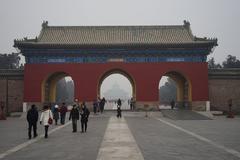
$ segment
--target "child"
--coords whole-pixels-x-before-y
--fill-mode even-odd
[[[121,118],[121,107],[119,105],[117,108],[117,118]]]

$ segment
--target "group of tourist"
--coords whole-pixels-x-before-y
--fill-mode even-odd
[[[45,138],[48,138],[48,130],[49,126],[53,123],[53,119],[55,121],[55,125],[58,125],[58,121],[60,118],[60,124],[63,125],[65,124],[66,114],[68,111],[68,109],[65,103],[62,103],[60,107],[58,104],[49,105],[45,105],[43,106],[43,110],[40,117],[40,124],[44,125],[45,133]],[[69,120],[72,120],[72,127],[73,131],[71,132],[77,132],[77,122],[80,118],[81,121],[81,131],[82,133],[87,131],[87,126],[88,118],[90,113],[84,101],[81,105],[78,105],[78,103],[75,103],[70,111]],[[33,136],[34,138],[38,136],[37,133],[37,122],[39,117],[38,116],[38,111],[35,105],[33,104],[27,113],[27,119],[29,127],[28,130],[28,135],[29,139],[33,138],[31,133],[33,129]],[[99,99],[93,102],[93,111],[95,115],[98,112],[103,113],[106,101],[104,97],[101,100],[99,97]],[[121,111],[122,102],[120,98],[116,101],[117,105],[117,117],[120,118],[122,117],[122,109]],[[134,107],[133,100],[131,97],[130,104],[130,109],[134,111]],[[80,117],[81,115],[81,120]]]
[[[106,102],[105,98],[104,97],[101,99],[99,98],[97,102],[97,100],[93,102],[93,109],[95,115],[98,111],[99,112],[103,113],[105,104]],[[117,117],[120,118],[121,118],[122,114],[121,113],[121,107],[122,103],[120,98],[116,101],[117,105]]]
[[[55,121],[55,125],[59,124],[58,123],[59,116],[60,118],[60,122],[63,126],[65,124],[65,120],[66,114],[68,111],[66,104],[63,102],[61,106],[59,108],[58,104],[53,105],[51,106],[51,110],[53,114],[53,118]],[[60,113],[60,117],[59,115]]]
[[[100,98],[99,97],[97,101],[96,99],[93,103],[93,109],[95,115],[98,111],[99,112],[103,113],[105,104],[106,103],[106,99],[103,97],[102,99]]]
[[[135,102],[133,98],[133,97],[129,100],[130,108],[131,111],[135,110]]]
[[[67,107],[65,103],[62,103],[62,104],[60,108],[57,104],[51,109],[50,105],[45,105],[43,106],[43,110],[40,117],[40,124],[44,126],[45,130],[45,138],[48,138],[48,130],[49,126],[53,123],[53,118],[55,121],[55,126],[56,124],[57,126],[59,117],[60,117],[60,122],[63,126],[65,123],[66,114],[68,111]],[[72,120],[72,124],[73,132],[77,132],[77,122],[80,118],[81,115],[81,131],[82,133],[87,131],[87,126],[88,118],[90,113],[85,103],[86,102],[83,102],[80,107],[78,104],[74,104],[73,107],[70,112],[69,119],[70,120]],[[35,105],[33,104],[27,113],[27,119],[29,127],[28,130],[28,136],[30,140],[32,137],[32,128],[33,130],[33,136],[34,138],[38,136],[37,131],[38,111]]]
[[[87,126],[88,118],[90,114],[90,112],[87,107],[84,101],[81,105],[81,106],[76,105],[78,104],[74,104],[72,110],[70,112],[69,120],[72,120],[72,125],[73,131],[71,132],[77,132],[77,122],[79,119],[79,115],[81,115],[81,131],[82,133],[87,131]]]

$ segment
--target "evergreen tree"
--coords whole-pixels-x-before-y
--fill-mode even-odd
[[[222,63],[224,69],[225,68],[240,68],[240,61],[235,57],[237,56],[228,55],[225,61]]]
[[[219,64],[216,64],[214,58],[213,57],[209,59],[208,64],[208,68],[212,69],[215,68],[221,68],[223,67]]]
[[[160,100],[161,102],[165,102],[169,103],[173,100],[177,101],[176,100],[177,94],[176,92],[177,90],[175,81],[170,78],[169,79],[168,77],[167,82],[165,82],[164,86],[161,86],[159,92],[160,92],[159,96],[160,94]]]
[[[56,91],[57,95],[56,93],[56,102],[73,102],[74,96],[74,86],[73,81],[67,81],[65,80],[67,79],[63,78],[57,82]]]

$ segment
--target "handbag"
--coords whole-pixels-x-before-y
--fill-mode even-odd
[[[49,115],[48,124],[52,124],[53,122],[53,120],[50,115],[50,111],[49,110]]]

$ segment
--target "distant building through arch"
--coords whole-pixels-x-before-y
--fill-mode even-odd
[[[52,97],[54,90],[54,80],[58,78],[58,72],[60,77],[66,74],[71,76],[74,82],[74,97],[80,101],[85,101],[91,104],[99,95],[99,85],[104,74],[110,71],[119,71],[128,77],[133,85],[133,92],[135,96],[136,104],[137,108],[142,108],[146,104],[154,108],[158,108],[158,87],[161,77],[167,74],[176,79],[178,86],[178,100],[183,101],[191,101],[191,109],[203,109],[209,100],[208,89],[208,67],[206,61],[207,56],[217,44],[217,39],[200,38],[193,35],[191,31],[189,22],[185,21],[183,25],[163,26],[49,26],[48,22],[44,22],[39,36],[33,39],[14,40],[14,47],[18,48],[25,57],[26,61],[24,76],[24,102],[29,104],[34,103],[42,104],[46,101],[55,101]],[[51,74],[53,74],[52,81],[52,89],[47,98],[43,91],[43,81]]]

